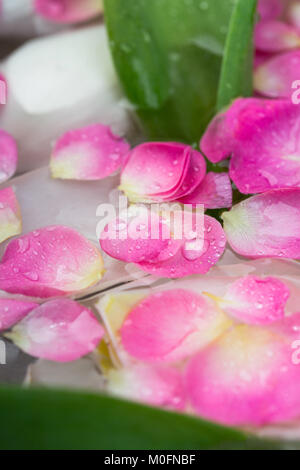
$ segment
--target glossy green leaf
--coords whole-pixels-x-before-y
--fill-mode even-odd
[[[230,104],[233,99],[239,96],[251,96],[253,92],[253,80],[252,76],[253,64],[253,31],[256,18],[256,12],[257,0],[237,0],[232,16],[226,43],[218,93],[218,111]]]
[[[226,56],[230,55],[231,41],[226,41],[229,24],[232,36],[237,28],[233,27],[232,12],[235,12],[235,24],[237,17],[247,32],[253,25],[252,8],[242,10],[236,7],[236,0],[104,0],[106,20],[114,61],[122,84],[127,96],[134,105],[150,139],[179,140],[197,144],[207,124],[216,112],[217,97],[223,58],[226,43]],[[245,83],[245,94],[249,93],[248,83],[243,80],[246,62],[250,68],[251,45],[252,37],[248,36],[239,55],[234,57],[239,61],[244,52],[247,58],[243,57],[244,67],[234,67],[233,72],[238,75],[229,83],[239,83],[238,92],[243,91],[239,81]],[[227,83],[227,68],[225,64],[222,75]],[[250,4],[254,5],[255,0],[249,0]],[[251,68],[247,71],[251,76]]]

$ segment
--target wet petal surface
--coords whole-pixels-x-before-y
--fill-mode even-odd
[[[0,332],[10,328],[25,317],[34,309],[39,305],[32,302],[28,302],[11,299],[4,298],[0,298]]]
[[[17,146],[15,141],[11,135],[0,129],[0,184],[11,178],[14,174],[17,168],[18,156]]]
[[[12,188],[8,187],[0,190],[0,243],[16,235],[19,235],[22,231],[22,222],[21,211],[16,197],[14,192]]]

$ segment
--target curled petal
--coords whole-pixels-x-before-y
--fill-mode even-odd
[[[1,243],[11,237],[18,235],[22,232],[22,221],[20,208],[16,197],[13,190],[11,187],[0,190],[0,243]]]
[[[35,297],[46,297],[79,291],[96,284],[101,278],[103,273],[103,261],[100,253],[95,246],[73,229],[61,226],[50,226],[30,233],[12,241],[7,246],[0,267],[0,289],[8,292],[29,295]]]
[[[113,220],[105,229],[101,236],[100,244],[103,251],[112,257],[122,261],[138,263],[144,261],[150,261],[152,260],[163,261],[169,258],[172,250],[177,251],[181,245],[181,241],[172,240],[170,230],[165,231],[166,225],[163,218],[156,212],[151,212],[146,208],[142,206],[131,206],[126,213],[121,213],[118,219]]]
[[[33,311],[17,325],[13,328],[12,332],[5,335],[10,339],[21,349],[32,356],[59,362],[69,362],[80,358],[92,352],[98,345],[104,334],[104,330],[90,310],[71,300],[67,299],[60,299],[51,301],[40,306]]]
[[[217,263],[225,251],[226,243],[226,237],[221,225],[215,218],[204,215],[204,230],[202,234],[198,234],[193,238],[185,238],[181,244],[181,248],[168,260],[159,262],[140,262],[138,265],[141,269],[158,277],[179,278],[195,274],[205,274]]]
[[[260,21],[256,27],[255,34],[255,45],[258,50],[265,52],[279,52],[300,47],[300,34],[297,29],[283,22],[274,20],[263,20],[265,21]]]
[[[282,98],[291,99],[293,91],[292,86],[299,79],[300,71],[300,53],[299,49],[294,51],[286,52],[275,56],[256,68],[254,75],[254,87],[257,92],[266,97],[273,98]]]
[[[182,289],[173,289],[150,295],[131,310],[120,331],[123,348],[133,357],[148,363],[162,362],[169,363],[182,360],[204,347],[219,336],[231,324],[228,318],[220,311],[216,307],[214,303],[191,291]]]
[[[18,159],[18,155],[17,146],[15,141],[9,134],[2,130],[0,130],[0,184],[12,177],[16,171]]]
[[[209,209],[228,208],[232,206],[232,188],[231,184],[230,179],[227,173],[217,173],[211,172],[206,175],[204,179],[196,189],[194,192],[186,196],[179,201],[184,204],[189,204],[196,205],[200,204],[204,205],[205,209]]]
[[[147,404],[153,406],[160,406],[177,410],[183,410],[185,407],[185,392],[182,377],[179,371],[174,368],[166,366],[151,366],[142,364],[138,364],[126,369],[116,370],[111,370],[108,375],[108,388],[109,392],[122,397]]]
[[[202,417],[229,425],[250,426],[261,426],[272,423],[287,421],[298,416],[300,411],[300,368],[292,363],[291,356],[291,343],[284,334],[276,334],[266,328],[241,325],[224,334],[220,339],[201,352],[191,360],[187,368],[186,377],[186,389],[195,411]]]
[[[99,15],[102,11],[102,0],[36,0],[34,2],[34,6],[36,13],[48,20],[58,23],[71,24],[83,22]]]
[[[143,144],[133,149],[128,157],[122,171],[120,188],[124,191],[129,199],[133,202],[151,202],[170,201],[175,200],[187,194],[197,187],[205,176],[206,168],[205,160],[201,154],[190,147],[182,144],[174,143],[158,143],[152,142]]]
[[[289,288],[281,281],[273,277],[267,277],[247,276],[236,281],[230,285],[224,298],[220,303],[221,308],[228,314],[243,322],[250,324],[265,325],[275,322],[283,318],[285,313],[285,307],[290,294]]]
[[[285,258],[300,259],[300,189],[284,189],[271,191],[250,198],[233,207],[231,211],[223,213],[224,229],[229,243],[234,251],[241,255],[252,258]]]
[[[123,157],[129,151],[130,147],[124,139],[113,134],[108,126],[97,124],[91,126],[67,132],[63,137],[59,139],[53,151],[50,163],[51,174],[55,178],[85,180],[96,180],[105,178],[118,170],[121,166]]]
[[[14,325],[20,321],[25,317],[34,309],[39,305],[32,302],[28,302],[4,298],[0,298],[0,331],[2,331],[10,328]]]
[[[283,5],[282,0],[259,0],[258,5],[258,11],[259,13],[261,18],[267,20],[277,18],[280,16],[283,10]]]

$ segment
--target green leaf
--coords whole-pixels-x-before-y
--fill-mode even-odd
[[[253,80],[252,76],[253,64],[253,31],[256,18],[256,12],[257,0],[237,0],[237,2],[231,18],[229,30],[226,43],[219,87],[218,94],[218,110],[220,110],[229,104],[234,99],[240,96],[252,96],[253,90]]]
[[[217,96],[224,51],[226,42],[226,53],[230,54],[231,45],[226,40],[229,23],[231,38],[235,35],[236,26],[231,26],[240,20],[240,27],[247,31],[247,36],[239,53],[235,57],[239,62],[243,56],[244,67],[234,66],[233,73],[238,75],[229,83],[238,84],[239,95],[241,90],[240,82],[244,81],[245,69],[251,77],[251,60],[248,56],[251,51],[252,38],[248,34],[248,30],[253,26],[252,9],[255,0],[246,0],[252,7],[243,9],[237,7],[244,1],[228,0],[104,0],[106,20],[114,62],[126,95],[135,107],[149,138],[154,139],[184,141],[196,145],[217,108]],[[222,75],[227,84],[227,73],[228,67],[225,63]],[[231,20],[233,9],[235,13],[235,21]]]
[[[107,449],[111,450],[164,449],[266,449],[281,448],[278,443],[261,441],[240,432],[205,422],[189,416],[172,413],[96,394],[40,389],[24,389],[12,387],[0,388],[0,413],[1,417],[0,436],[0,450],[55,449]]]

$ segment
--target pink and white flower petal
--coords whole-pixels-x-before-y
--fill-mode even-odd
[[[166,230],[166,225],[163,218],[157,212],[148,210],[145,206],[132,205],[125,213],[121,213],[118,218],[107,225],[102,234],[100,240],[100,244],[103,251],[112,257],[129,263],[133,262],[137,263],[154,259],[164,260],[168,258],[167,250],[171,250],[175,245],[179,249],[178,243],[171,239],[171,232]]]
[[[12,177],[16,171],[18,159],[18,152],[16,143],[12,136],[0,129],[0,184]]]
[[[226,237],[221,225],[215,218],[204,215],[204,231],[202,235],[198,235],[194,238],[188,238],[183,241],[180,249],[169,260],[158,262],[141,262],[137,264],[141,269],[158,277],[175,278],[179,278],[195,274],[206,274],[219,260],[225,251],[226,243]]]
[[[224,228],[229,244],[234,251],[243,256],[253,258],[285,258],[300,259],[300,189],[283,189],[281,190],[275,190],[252,197],[236,205],[228,212],[224,212],[222,216],[224,223]]]
[[[287,18],[290,24],[291,24],[298,29],[300,29],[300,4],[298,0],[293,0],[295,1],[290,2],[288,7],[287,14]]]
[[[100,252],[95,246],[76,231],[70,228],[62,226],[50,226],[32,232],[10,242],[7,246],[0,265],[0,289],[11,293],[15,293],[38,297],[47,297],[80,291],[85,289],[95,284],[101,279],[103,272],[103,262]]]
[[[299,79],[300,69],[300,50],[296,50],[294,51],[286,52],[275,56],[267,61],[256,69],[254,73],[254,87],[257,92],[262,95],[271,98],[282,98],[291,99],[293,91],[292,85]]]
[[[230,208],[232,205],[232,188],[229,176],[227,173],[217,173],[211,172],[207,174],[202,182],[192,193],[180,199],[181,204],[204,205],[205,209],[209,209]]]
[[[267,328],[244,325],[240,325],[226,333],[217,341],[191,359],[186,372],[186,389],[194,409],[201,417],[228,425],[241,426],[261,426],[272,423],[286,422],[298,416],[300,411],[300,368],[292,364],[291,357],[291,343],[285,335],[276,334]]]
[[[95,17],[102,13],[103,8],[102,5],[102,0],[34,0],[34,4],[35,12],[46,19],[57,23],[70,24],[83,22]]]
[[[10,339],[21,349],[32,356],[58,362],[67,362],[76,360],[92,352],[97,346],[104,335],[104,330],[94,315],[91,310],[69,299],[61,299],[48,302],[35,309],[5,336]]]
[[[119,370],[113,369],[108,373],[108,391],[113,394],[128,399],[144,403],[153,406],[165,407],[169,409],[184,410],[186,402],[182,374],[177,370],[169,366],[153,365],[137,364],[128,368]]]
[[[120,331],[123,348],[134,358],[149,363],[171,363],[183,360],[201,349],[222,334],[231,324],[230,320],[217,308],[215,303],[202,296],[185,289],[173,289],[150,295],[133,308],[128,315]]]
[[[1,106],[6,104],[7,103],[8,91],[7,86],[7,82],[3,74],[1,72],[0,75],[0,109],[1,111]],[[1,9],[1,5],[0,7]]]
[[[300,48],[300,34],[297,29],[281,21],[275,20],[263,20],[258,23],[255,30],[255,44],[256,48],[260,51],[273,53],[280,52],[291,49]]]
[[[16,235],[19,235],[22,231],[22,222],[21,211],[13,189],[10,187],[4,189],[0,190],[0,243]]]
[[[130,148],[129,144],[122,138],[113,134],[110,128],[101,124],[96,124],[90,126],[75,130],[70,131],[63,135],[57,142],[51,157],[50,165],[51,173],[54,178],[85,180],[96,180],[105,178],[120,169],[123,157],[127,154]]]
[[[34,309],[38,307],[38,304],[31,302],[22,301],[13,299],[4,298],[0,298],[0,331],[6,330],[10,328],[20,321],[25,317]]]
[[[182,187],[186,184],[186,191],[190,190],[190,186],[196,185],[204,178],[206,170],[206,165],[203,156],[188,146],[176,143],[156,142],[152,142],[140,145],[131,151],[130,155],[122,171],[120,187],[132,202],[156,202],[164,200],[175,200],[174,195],[181,193]],[[191,181],[184,184],[188,171]]]
[[[267,20],[277,18],[280,16],[283,10],[283,5],[282,0],[259,0],[258,3],[258,11],[260,15],[261,18]]]
[[[290,295],[290,290],[282,281],[274,277],[259,277],[250,275],[240,279],[231,284],[227,290],[225,297],[221,301],[219,305],[225,312],[238,320],[248,324],[265,325],[272,323],[284,318],[286,304]]]

